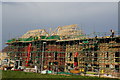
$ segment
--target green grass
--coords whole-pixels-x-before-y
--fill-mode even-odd
[[[85,76],[75,75],[69,75],[71,76],[63,75],[54,75],[46,74],[34,73],[28,72],[14,71],[2,71],[2,76],[3,80],[5,79],[6,80],[7,77],[8,79],[7,80],[9,79],[10,80],[11,77],[12,79],[13,80],[13,78],[17,80],[21,78],[21,79],[24,78],[33,78],[31,79],[39,78],[53,78],[59,80],[57,79],[63,78],[60,80],[66,79],[71,80],[69,79],[74,78],[74,80],[78,79],[79,77],[79,80],[87,80],[85,79],[90,80],[119,80],[117,79],[104,78],[94,77]],[[44,79],[42,79],[42,80],[43,80]],[[47,79],[47,80],[48,80],[49,79]]]
[[[96,74],[92,72],[91,72],[87,72],[87,74]]]

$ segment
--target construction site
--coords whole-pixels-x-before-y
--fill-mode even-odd
[[[85,74],[83,75],[92,74],[102,76],[108,76],[120,78],[120,35],[117,34],[119,33],[112,30],[107,32],[101,33],[103,32],[94,32],[91,34],[85,34],[84,31],[80,30],[78,26],[75,24],[72,25],[60,26],[58,27],[54,30],[49,33],[44,29],[40,29],[28,31],[27,33],[18,38],[11,39],[6,42],[6,43],[9,47],[6,52],[9,57],[10,60],[8,65],[17,70],[18,69],[24,69],[24,71],[29,72],[46,73],[51,74],[68,73],[80,75]]]

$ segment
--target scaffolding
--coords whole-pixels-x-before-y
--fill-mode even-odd
[[[77,73],[89,74],[88,73],[103,75],[109,75],[117,77],[120,77],[120,36],[118,35],[116,35],[112,37],[110,36],[111,34],[110,32],[98,33],[98,32],[87,35],[81,33],[83,32],[81,31],[76,32],[76,25],[69,25],[71,26],[58,27],[58,31],[53,31],[54,35],[49,36],[38,34],[34,36],[25,37],[26,35],[27,34],[23,35],[20,39],[14,40],[16,39],[10,40],[5,44],[9,44],[9,48],[7,52],[11,59],[15,61],[16,61],[16,65],[14,66],[17,70],[18,66],[31,67],[37,66],[38,67],[38,71],[42,71],[46,69],[55,72],[67,72],[76,74]],[[69,37],[69,35],[71,31],[74,32],[75,30],[75,34],[72,33]],[[71,35],[75,37],[70,37]],[[62,38],[65,37],[67,38]],[[94,38],[93,36],[94,34]]]

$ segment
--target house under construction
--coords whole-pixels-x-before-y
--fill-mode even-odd
[[[110,33],[94,33],[90,35],[86,35],[82,30],[79,30],[77,25],[69,25],[67,26],[60,26],[50,33],[48,33],[43,29],[33,30],[29,31],[18,39],[12,39],[7,41],[6,44],[10,45],[9,46],[7,53],[10,57],[10,59],[14,60],[16,64],[13,67],[17,69],[20,66],[29,67],[33,68],[32,67],[36,66],[38,67],[38,71],[42,71],[46,69],[48,70],[60,72],[67,72],[76,73],[71,71],[77,69],[78,70],[82,72],[97,72],[102,75],[107,74],[118,77],[120,77],[120,37],[119,35],[115,35],[109,36],[112,34]],[[57,67],[56,69],[54,68]]]

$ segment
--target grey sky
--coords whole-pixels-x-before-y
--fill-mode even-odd
[[[4,0],[4,2],[119,2],[119,0]]]
[[[5,43],[5,41],[11,38],[17,37],[22,35],[28,31],[28,30],[37,29],[44,29],[42,28],[49,30],[50,26],[53,29],[57,28],[55,27],[61,26],[73,24],[77,24],[83,29],[86,34],[92,33],[93,31],[100,32],[107,32],[111,29],[113,29],[117,31],[118,27],[118,7],[117,2],[77,2],[51,2],[47,3],[39,2],[3,2],[2,9],[3,16],[2,21],[2,27],[3,25],[2,33],[3,37],[2,35],[3,44]],[[5,46],[4,44],[3,46],[3,47]]]
[[[2,4],[0,0],[0,51],[2,48]]]

